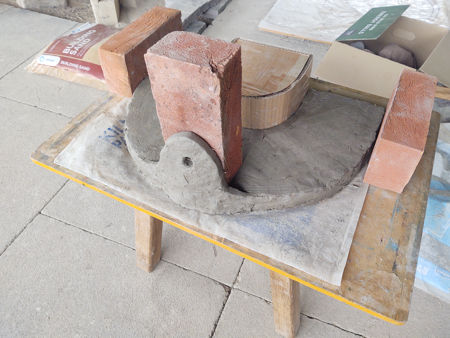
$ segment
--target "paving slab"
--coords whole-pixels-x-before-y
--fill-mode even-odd
[[[42,211],[42,214],[47,215],[72,225],[115,241],[131,248],[134,248],[134,216],[133,209],[119,202],[72,181],[69,181]]]
[[[329,47],[329,45],[316,42],[278,35],[258,30],[259,21],[266,16],[276,0],[233,0],[226,7],[203,33],[205,35],[229,41],[239,37],[240,38],[275,46],[299,51],[304,53],[313,54],[313,74],[316,67],[324,56]]]
[[[0,156],[2,160],[0,167],[0,205],[4,206],[0,210],[0,253],[4,251],[7,246],[26,225],[43,207],[63,185],[66,179],[58,176],[32,163],[30,159],[31,153],[44,141],[68,122],[67,118],[45,111],[5,99],[0,97],[0,133],[2,137],[0,144]]]
[[[226,293],[222,286],[210,279],[162,261],[151,275],[139,270],[134,266],[134,251],[130,249],[41,215],[36,218],[22,234],[0,258],[0,337],[38,336],[120,336],[124,337],[173,336],[207,337],[212,330],[221,309]]]
[[[46,15],[31,11],[15,8],[11,8],[6,11],[0,12],[1,31],[0,38],[0,62],[2,65],[0,69],[0,78],[6,74],[43,48],[57,37],[68,30],[76,24],[74,22]]]
[[[45,214],[128,246],[134,249],[134,212],[132,208],[73,182],[69,182],[42,211]],[[162,259],[211,278],[230,286],[235,279],[243,259],[223,249],[164,223],[162,245]]]
[[[4,4],[0,4],[0,13],[1,13],[9,9],[13,8],[14,7]]]
[[[366,336],[375,337],[397,336],[422,337],[430,336],[437,337],[445,337],[450,331],[450,323],[448,319],[450,315],[450,305],[415,288],[413,293],[409,319],[405,325],[399,326],[387,323],[341,302],[306,287],[301,286],[301,313],[310,316],[352,332]],[[269,273],[266,269],[245,259],[234,287],[269,301],[271,300]]]
[[[97,101],[107,97],[109,93],[97,89],[52,77],[28,72],[25,68],[32,60],[34,55],[14,70],[5,76],[0,81],[0,96],[6,97],[24,103],[54,112],[69,117],[74,117],[83,111],[90,105]]]
[[[450,305],[439,300],[431,296],[416,288],[413,292],[411,305],[408,322],[402,326],[398,326],[385,322],[338,301],[321,294],[310,289],[306,290],[302,288],[304,298],[302,312],[306,314],[320,319],[327,322],[363,335],[373,337],[443,337],[447,336],[450,331],[450,323],[447,318],[450,318]]]
[[[272,298],[271,297],[270,278],[270,274],[268,269],[250,261],[245,259],[243,263],[235,283],[234,287],[238,289],[259,297],[264,299],[270,302]]]
[[[209,277],[229,286],[233,284],[243,260],[243,258],[217,246],[196,237],[165,223],[163,232],[162,255],[162,259],[188,269]]]
[[[240,291],[233,289],[222,313],[215,332],[214,337],[278,337],[274,330],[272,304],[262,299]],[[297,337],[356,337],[355,335],[335,327],[307,317],[302,315],[300,323],[300,328]]]

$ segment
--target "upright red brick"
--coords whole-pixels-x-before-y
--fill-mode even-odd
[[[134,91],[141,81],[147,76],[147,72],[145,64],[144,55],[150,46],[151,46],[167,34],[173,31],[182,29],[181,16],[181,11],[162,7],[154,7],[125,28],[111,37],[99,48],[99,55],[103,72],[108,85],[111,91],[123,96],[131,97]]]
[[[370,161],[363,182],[385,189],[401,193],[413,174],[423,154],[428,134],[436,87],[436,78],[411,70],[405,69],[401,74],[398,84],[391,97],[387,106],[386,111]]]
[[[241,87],[242,83],[241,53],[239,45],[209,38],[201,35],[185,32],[173,32],[166,36],[148,50],[145,56],[153,94],[155,101],[164,139],[168,139],[172,134],[184,131],[192,131],[204,139],[217,154],[223,165],[225,176],[228,181],[235,175],[242,163]]]

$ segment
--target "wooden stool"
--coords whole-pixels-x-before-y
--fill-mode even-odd
[[[299,283],[273,271],[270,271],[270,275],[275,328],[276,332],[285,337],[294,337],[299,329],[300,321],[300,292]],[[136,209],[135,210],[135,236],[136,258],[137,267],[147,272],[152,272],[155,268],[160,260],[161,254],[162,228],[163,224],[162,221]]]
[[[330,284],[326,281],[313,276],[280,260],[275,259],[229,239],[209,232],[194,224],[190,224],[160,210],[154,205],[138,201],[140,196],[130,196],[123,192],[126,188],[108,180],[104,183],[57,164],[56,159],[77,136],[94,121],[118,105],[122,100],[118,97],[108,97],[104,101],[94,104],[71,121],[69,125],[58,132],[41,145],[31,156],[32,162],[136,209],[136,248],[139,266],[147,271],[152,271],[160,260],[162,221],[199,238],[207,241],[273,271],[271,275],[275,325],[278,332],[286,336],[293,336],[297,330],[300,318],[299,307],[299,283],[390,323],[401,325],[407,321],[416,271],[410,267],[416,267],[438,133],[440,117],[436,112],[432,114],[426,147],[421,160],[412,178],[402,194],[397,194],[374,187],[369,188],[353,239],[340,287]],[[311,84],[314,89],[331,91],[335,93],[385,106],[387,100],[311,78]],[[385,243],[395,243],[394,247]],[[147,193],[143,187],[142,194]]]

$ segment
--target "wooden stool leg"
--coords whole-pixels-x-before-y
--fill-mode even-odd
[[[300,324],[300,288],[298,283],[282,275],[272,271],[270,271],[271,286],[273,307],[275,327],[276,332],[285,337],[295,337]]]
[[[137,264],[138,267],[143,270],[149,272],[153,271],[160,260],[161,250],[162,228],[162,221],[159,220],[145,213],[135,209],[135,240]]]

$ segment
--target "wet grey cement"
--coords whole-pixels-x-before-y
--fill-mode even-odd
[[[229,187],[224,179],[221,165],[216,155],[202,139],[191,133],[180,133],[169,138],[164,145],[149,81],[145,80],[138,88],[131,101],[126,122],[126,136],[128,149],[146,181],[154,185],[158,185],[176,202],[185,207],[208,213],[217,214],[279,209],[314,203],[337,193],[353,179],[367,160],[384,112],[383,108],[369,103],[326,92],[310,90],[296,113],[281,125],[263,130],[243,129],[243,164]],[[200,198],[206,194],[210,195],[209,199]]]

